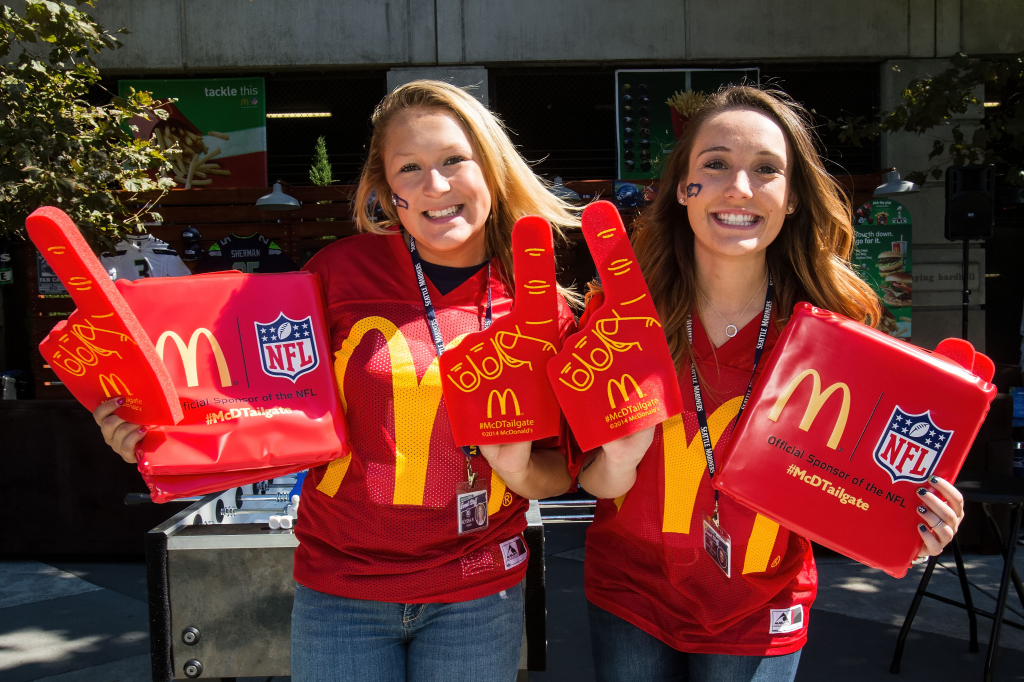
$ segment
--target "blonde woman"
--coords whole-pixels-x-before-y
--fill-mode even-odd
[[[814,149],[807,113],[784,94],[735,85],[712,96],[694,116],[668,160],[657,199],[644,216],[635,240],[635,251],[657,307],[674,358],[684,402],[683,414],[657,427],[608,444],[587,456],[578,482],[601,500],[587,538],[585,580],[598,682],[648,680],[783,682],[793,680],[807,633],[808,611],[816,592],[816,571],[808,540],[758,520],[757,514],[713,490],[699,432],[701,403],[707,423],[725,425],[721,437],[712,443],[712,458],[725,451],[745,392],[763,368],[795,303],[803,300],[865,322],[879,320],[879,301],[848,266],[853,239],[849,207]],[[919,492],[920,531],[927,553],[936,555],[953,536],[963,515],[962,497],[949,483],[937,478]],[[772,545],[766,566],[744,561],[748,546]],[[760,326],[770,298],[774,302],[764,335]],[[691,380],[691,362],[698,380]]]
[[[291,678],[299,682],[328,680],[403,681],[514,680],[523,632],[523,583],[528,557],[522,537],[528,500],[563,493],[571,484],[561,440],[482,447],[479,455],[456,448],[440,386],[437,357],[457,336],[478,330],[511,310],[513,296],[511,238],[513,223],[523,215],[541,215],[558,227],[579,223],[569,207],[551,194],[514,149],[501,123],[467,92],[442,82],[417,80],[387,95],[373,114],[373,133],[355,202],[359,234],[325,248],[304,267],[320,276],[327,307],[334,366],[350,432],[351,455],[310,471],[304,484],[294,573],[297,584],[292,621]],[[130,462],[143,432],[109,414],[117,406],[106,402],[95,414],[109,443]],[[573,330],[573,315],[563,301],[559,315],[564,336]],[[379,207],[384,219],[370,220]]]

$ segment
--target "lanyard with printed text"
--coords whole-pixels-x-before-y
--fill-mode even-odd
[[[753,366],[749,382],[738,412],[735,421],[737,423],[750,398],[756,372],[766,341],[772,307],[773,287],[773,279],[769,273],[764,309],[754,356]],[[709,479],[713,479],[716,469],[706,414],[703,403],[700,385],[695,365],[691,358],[691,376],[696,412],[703,446],[708,466]],[[687,332],[691,347],[692,358],[692,317],[687,317]],[[714,519],[718,524],[718,490],[714,491],[715,502]]]
[[[415,240],[410,234],[408,247],[415,271],[417,282],[421,295],[430,332],[438,357],[444,353],[445,347],[428,290],[420,256],[416,247]],[[487,270],[487,301],[483,326],[485,331],[492,323],[491,265],[488,261]],[[466,454],[469,483],[473,484],[475,477],[468,459],[478,454],[476,446],[461,446],[462,451]]]

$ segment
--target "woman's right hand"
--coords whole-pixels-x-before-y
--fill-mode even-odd
[[[616,498],[628,492],[636,481],[636,469],[652,442],[657,428],[653,426],[608,443],[594,451],[582,468],[577,479],[581,486],[597,498]]]
[[[148,428],[125,421],[113,412],[124,404],[124,397],[117,397],[100,404],[93,412],[94,419],[101,429],[105,442],[127,462],[136,463],[136,447],[146,434]]]

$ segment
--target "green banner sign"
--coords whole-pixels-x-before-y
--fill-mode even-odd
[[[867,282],[883,301],[883,318],[879,327],[883,331],[902,340],[911,341],[911,311],[913,282],[912,271],[912,223],[909,211],[897,201],[879,197],[854,208],[854,225],[856,240],[852,261],[855,269],[860,277]]]
[[[686,102],[692,97],[683,95],[689,93],[711,94],[727,83],[758,83],[759,69],[682,69],[616,70],[616,92],[618,179],[624,180],[661,178],[663,164],[685,127],[687,116],[679,112],[679,108],[687,109]],[[670,100],[678,106],[668,104]]]
[[[156,143],[169,150],[177,145],[177,151],[172,153],[176,182],[182,187],[267,187],[266,103],[264,79],[258,77],[217,79],[119,80],[119,92],[124,97],[130,88],[151,92],[155,101],[176,98],[176,102],[159,105],[168,115],[165,121],[152,114],[148,120],[138,117],[132,119],[136,137],[143,139],[156,139]]]

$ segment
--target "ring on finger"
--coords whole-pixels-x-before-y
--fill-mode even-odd
[[[938,519],[935,525],[929,527],[929,530],[933,530],[943,523],[942,519]]]

